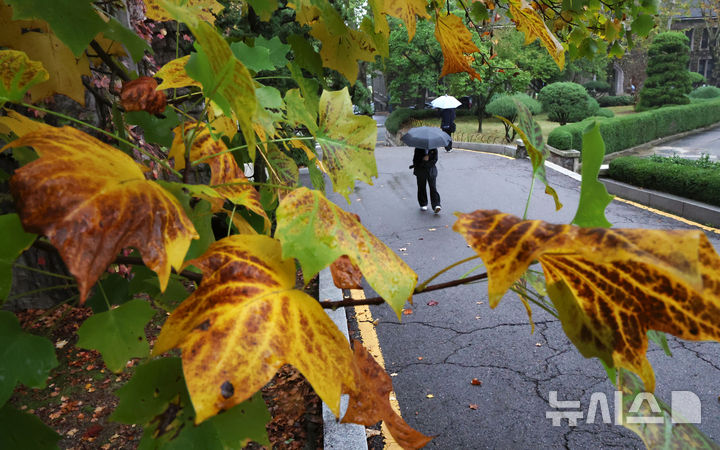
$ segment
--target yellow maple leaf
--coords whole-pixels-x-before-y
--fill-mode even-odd
[[[47,126],[45,123],[32,120],[12,110],[6,110],[6,116],[0,117],[0,133],[4,134],[8,134],[13,131],[19,138],[30,132],[35,131]]]
[[[172,60],[167,63],[156,72],[155,77],[162,79],[162,83],[156,88],[159,90],[192,86],[201,87],[200,83],[186,74],[185,66],[192,55],[187,55],[182,57]]]
[[[291,364],[300,371],[335,414],[339,412],[342,385],[354,386],[352,355],[347,341],[314,298],[294,289],[296,272],[294,260],[282,258],[280,244],[277,240],[261,235],[235,235],[214,243],[203,256],[186,264],[198,267],[203,272],[203,281],[195,292],[173,311],[161,330],[153,354],[157,355],[174,348],[182,349],[183,371],[196,413],[196,423],[200,422],[247,399],[269,381],[283,364]]]
[[[653,329],[691,340],[720,340],[720,259],[705,235],[700,231],[588,228],[566,225],[556,225],[537,220],[528,221],[497,211],[479,210],[469,214],[459,214],[453,229],[461,233],[484,261],[488,271],[488,290],[491,306],[495,307],[510,285],[522,275],[533,261],[538,260],[543,268],[550,296],[557,309],[565,332],[585,357],[597,356],[610,366],[627,368],[641,376],[647,391],[653,391],[655,384],[654,374],[646,355],[648,343],[647,331]]]
[[[384,0],[382,10],[384,13],[402,20],[404,22],[407,29],[409,41],[413,39],[416,29],[416,16],[424,18],[428,18],[431,16],[426,12],[427,4],[427,0]]]
[[[165,289],[170,275],[171,267],[180,268],[191,241],[199,237],[179,202],[159,185],[146,179],[140,166],[124,153],[75,128],[67,127],[59,128],[43,125],[38,130],[27,133],[2,149],[29,146],[38,153],[39,158],[15,171],[10,183],[11,192],[16,200],[23,225],[27,231],[46,235],[58,250],[69,270],[77,279],[82,303],[90,289],[124,247],[134,247],[139,250],[146,265],[159,275],[161,290]]]
[[[373,62],[377,51],[372,40],[366,33],[346,27],[342,33],[333,34],[323,21],[316,21],[310,33],[314,37],[322,42],[320,53],[324,66],[338,71],[353,85],[357,79],[358,71],[358,60]]]
[[[473,59],[468,55],[479,51],[478,47],[472,42],[472,36],[470,32],[463,23],[461,18],[453,14],[449,14],[444,16],[439,16],[436,25],[435,32],[435,36],[441,46],[444,60],[441,77],[451,73],[466,72],[473,78],[481,80],[480,76],[470,65]]]
[[[31,60],[40,61],[49,74],[49,80],[33,85],[28,91],[33,103],[58,93],[68,97],[83,105],[85,104],[85,88],[82,82],[82,75],[91,76],[87,55],[83,54],[77,59],[72,52],[50,29],[47,23],[41,20],[26,21],[28,20],[12,21],[12,7],[0,4],[0,46],[6,47],[24,52]]]
[[[516,23],[517,29],[525,34],[525,46],[539,38],[543,46],[545,47],[560,69],[563,69],[565,61],[565,51],[562,45],[555,35],[549,30],[542,18],[525,0],[510,0],[509,7],[513,18]]]

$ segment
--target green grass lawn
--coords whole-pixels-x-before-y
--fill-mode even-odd
[[[483,133],[477,133],[478,125],[477,118],[472,116],[456,117],[456,131],[452,138],[456,141],[469,142],[505,143],[505,131],[503,123],[498,118],[485,118],[483,121]],[[547,141],[548,136],[551,131],[560,125],[556,122],[549,121],[546,112],[533,117],[540,126],[542,130],[544,140]],[[440,117],[416,120],[408,127],[423,126],[429,126],[440,127]],[[610,107],[616,116],[619,115],[634,113],[634,107],[632,106],[624,106]]]

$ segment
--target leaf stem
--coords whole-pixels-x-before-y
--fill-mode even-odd
[[[534,173],[531,180],[531,182],[530,189],[526,203],[525,208],[523,215],[523,220],[527,220],[527,214],[529,207],[534,188],[535,178]]]
[[[442,274],[455,267],[465,263],[466,262],[479,258],[479,255],[475,255],[456,262],[440,270],[440,271],[433,275],[421,284],[415,288],[415,292],[422,292],[426,290],[428,284],[433,280]]]
[[[233,220],[234,216],[236,211],[237,205],[233,204],[233,209],[231,215],[229,219],[228,224],[227,236],[229,237],[231,233]]]
[[[207,155],[195,161],[191,164],[196,165],[201,163],[208,159],[227,153],[243,149],[249,146],[245,144],[240,146],[227,149],[217,153],[211,155]],[[284,138],[276,139],[268,141],[257,142],[256,144],[262,144],[282,142],[297,140],[312,140],[315,138],[311,136],[307,137],[300,137]]]
[[[98,280],[97,284],[100,290],[106,305],[108,309],[108,311],[112,309],[108,298],[100,280]]]

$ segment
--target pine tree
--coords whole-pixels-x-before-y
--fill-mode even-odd
[[[656,36],[649,48],[647,70],[646,68],[647,78],[640,92],[639,109],[647,109],[667,105],[688,104],[689,100],[688,95],[692,89],[690,75],[687,69],[689,61],[689,39],[681,32],[665,32]]]

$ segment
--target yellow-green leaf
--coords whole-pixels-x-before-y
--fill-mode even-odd
[[[15,133],[19,138],[28,133],[42,128],[46,126],[44,123],[32,120],[12,110],[6,110],[7,115],[0,117],[0,133],[4,134],[8,134],[11,132]]]
[[[185,67],[191,55],[188,55],[172,60],[165,64],[154,76],[163,80],[161,84],[157,86],[158,90],[187,87],[188,86],[202,86],[199,82],[190,77],[185,71]]]
[[[16,102],[21,100],[29,88],[38,83],[48,80],[49,75],[40,62],[30,60],[24,52],[13,50],[0,50],[0,101],[7,101]]]
[[[383,11],[387,14],[400,19],[404,22],[408,33],[408,41],[412,40],[414,36],[416,28],[416,16],[419,16],[423,18],[428,18],[431,16],[426,12],[427,4],[427,0],[384,0]]]
[[[287,195],[281,202],[277,212],[278,225],[275,236],[282,241],[284,256],[297,258],[302,266],[304,276],[309,279],[343,255],[348,255],[352,263],[358,266],[370,285],[395,311],[399,317],[403,306],[410,298],[417,282],[417,275],[390,249],[363,226],[353,214],[346,212],[328,200],[318,191],[300,188]]]
[[[509,5],[510,11],[514,20],[515,20],[517,29],[525,34],[525,46],[539,38],[542,44],[554,60],[560,69],[563,69],[565,61],[565,49],[557,38],[547,27],[545,23],[536,10],[525,0],[510,0]]]
[[[146,15],[149,19],[160,22],[173,20],[176,18],[166,10],[166,6],[181,5],[196,14],[197,18],[214,24],[215,18],[225,7],[215,0],[143,0],[146,7]]]
[[[323,163],[329,174],[335,191],[346,197],[349,202],[349,195],[354,188],[354,180],[360,180],[372,185],[372,177],[377,177],[377,170],[374,152],[377,136],[377,125],[371,117],[354,115],[348,89],[344,88],[340,91],[323,91],[320,101],[319,126],[314,134],[323,151]]]
[[[608,366],[626,368],[638,374],[643,380],[646,390],[653,391],[655,383],[653,370],[646,357],[648,330],[653,329],[691,340],[720,340],[720,259],[705,235],[700,231],[586,228],[569,225],[556,225],[537,220],[525,222],[514,216],[496,211],[479,210],[469,214],[461,214],[452,229],[461,233],[483,260],[488,270],[488,288],[491,306],[495,307],[512,283],[521,276],[533,261],[540,261],[546,277],[549,295],[555,304],[567,334],[584,356],[599,356]]]
[[[171,267],[180,268],[191,241],[197,237],[194,227],[175,198],[157,184],[146,180],[141,167],[123,152],[71,127],[55,128],[44,124],[39,130],[30,132],[3,148],[33,147],[40,158],[17,170],[11,180],[11,191],[17,203],[20,216],[26,230],[47,236],[59,252],[71,273],[77,278],[81,302],[85,300],[89,290],[123,248],[134,247],[139,250],[146,265],[158,274],[162,290],[167,285]]]
[[[318,395],[338,414],[342,385],[353,385],[352,354],[346,340],[314,298],[295,288],[295,265],[292,259],[283,260],[279,242],[267,236],[255,235],[237,235],[217,241],[201,258],[188,262],[202,270],[203,280],[198,289],[175,310],[163,326],[153,353],[157,355],[173,348],[182,349],[183,369],[198,423],[245,400],[267,383],[284,363],[292,364],[306,377]]]
[[[468,55],[479,51],[478,47],[473,43],[471,34],[464,24],[461,18],[453,14],[449,14],[444,16],[439,16],[436,24],[435,33],[435,37],[440,44],[443,54],[443,68],[440,77],[453,73],[466,72],[473,78],[481,80],[480,76],[470,65],[474,57]]]
[[[358,60],[373,62],[377,52],[373,40],[364,32],[345,27],[342,33],[333,34],[324,21],[317,21],[309,33],[314,37],[322,42],[320,53],[324,66],[338,71],[353,85],[357,79],[358,71]]]

